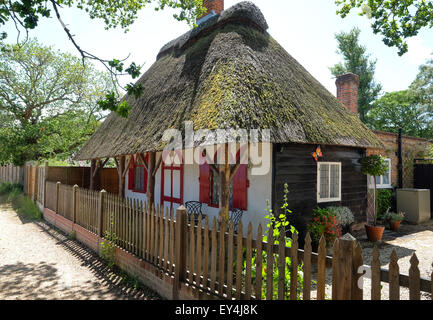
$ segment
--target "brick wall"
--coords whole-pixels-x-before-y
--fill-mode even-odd
[[[414,183],[413,180],[413,159],[418,158],[422,158],[428,155],[429,149],[433,144],[425,139],[407,136],[403,136],[402,139],[403,167],[403,188],[413,188]],[[398,134],[378,131],[374,131],[377,136],[384,145],[385,149],[367,149],[367,155],[380,154],[385,157],[391,159],[391,184],[396,187],[398,183],[398,158],[396,154],[398,150]]]
[[[337,99],[341,102],[350,110],[356,114],[358,113],[358,98],[359,78],[357,75],[349,73],[350,74],[345,74],[338,77],[336,81],[337,91]]]

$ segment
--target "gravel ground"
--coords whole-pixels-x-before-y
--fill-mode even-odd
[[[17,215],[8,204],[0,204],[0,300],[49,299],[71,299],[116,300],[137,299],[141,300],[154,299],[161,299],[156,293],[140,284],[138,289],[133,289],[138,284],[118,270],[109,270],[97,255],[74,240],[70,240],[62,233],[54,229],[42,221],[28,221]]]
[[[430,280],[433,270],[432,264],[433,262],[433,219],[428,222],[420,225],[402,224],[397,232],[389,230],[385,230],[382,240],[376,244],[379,250],[381,267],[387,269],[389,268],[390,255],[394,249],[399,259],[398,261],[400,274],[409,274],[410,262],[413,253],[416,253],[419,263],[420,276]],[[374,244],[368,241],[365,235],[356,238],[362,246],[363,258],[364,265],[371,265],[372,255]],[[364,300],[371,300],[371,282],[369,278],[364,277],[363,290],[364,288]],[[331,285],[332,281],[332,271],[327,268],[326,281],[326,296],[330,299],[332,295]],[[381,300],[389,300],[389,285],[386,283],[382,283]],[[409,290],[402,287],[400,289],[400,300],[409,300]],[[428,293],[421,293],[421,300],[430,300],[432,295]],[[315,299],[317,291],[313,289],[311,298]]]

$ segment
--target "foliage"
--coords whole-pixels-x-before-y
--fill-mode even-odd
[[[268,228],[263,238],[264,241],[268,241],[269,237],[269,230],[272,225],[273,231],[272,238],[275,245],[279,244],[278,240],[281,233],[285,233],[289,229],[292,235],[299,232],[290,224],[287,216],[293,212],[288,209],[288,185],[284,184],[284,202],[281,208],[282,209],[281,214],[277,217],[274,215],[272,209],[269,208],[269,201],[268,204],[268,214],[264,217],[270,222],[266,224]],[[286,267],[285,265],[284,286],[285,298],[289,298],[290,294],[291,268],[291,261],[290,257],[285,258]],[[278,257],[274,255],[270,258],[273,259],[274,270],[273,275],[273,299],[277,299],[278,295],[277,286],[279,277],[278,262]],[[297,296],[300,300],[303,286],[303,264],[298,264],[297,289]],[[267,273],[267,262],[268,258],[267,254],[264,250],[262,253],[263,265],[261,272],[262,279],[266,279]],[[256,270],[256,256],[254,254],[252,264],[252,273],[253,281],[258,275],[259,270]],[[285,247],[291,247],[292,239],[286,236],[285,237]],[[262,289],[262,298],[266,298],[266,288],[267,284],[265,280]]]
[[[367,116],[367,123],[371,129],[397,133],[399,128],[402,128],[403,133],[407,135],[426,138],[433,138],[433,111],[432,104],[422,104],[420,95],[414,90],[410,89],[406,90],[387,93],[379,99],[374,102],[372,107]]]
[[[371,155],[361,159],[361,171],[364,175],[377,176],[385,175],[388,170],[388,165],[384,158],[380,155]]]
[[[388,46],[395,47],[399,50],[397,54],[402,55],[408,51],[408,47],[406,39],[417,35],[420,29],[424,27],[433,27],[433,4],[431,1],[419,0],[408,0],[404,1],[398,0],[334,0],[339,8],[337,14],[344,18],[354,9],[360,10],[360,14],[372,20],[372,29],[375,34],[381,34],[383,37],[383,42]]]
[[[113,214],[110,214],[110,226],[109,230],[106,230],[105,233],[103,241],[101,243],[100,254],[101,258],[105,260],[106,261],[109,268],[113,268],[115,264],[114,259],[115,249],[117,240],[117,236],[115,232],[111,231],[114,225],[114,221]]]
[[[0,186],[0,196],[9,194],[11,192],[14,190],[22,190],[22,185],[17,183],[1,183]]]
[[[318,207],[313,210],[313,216],[310,222],[308,223],[307,228],[310,232],[312,239],[314,243],[318,244],[322,235],[324,235],[327,245],[332,245],[335,240],[341,236],[341,227],[338,225],[336,217],[333,211],[326,208],[322,208]]]
[[[385,160],[381,155],[371,155],[361,159],[361,171],[363,174],[372,176],[374,180],[374,193],[377,200],[377,194],[376,190],[377,190],[375,177],[383,175],[388,171],[388,164]],[[375,206],[375,212],[370,212],[369,217],[370,221],[372,221],[374,226],[376,225],[378,212],[377,210],[377,206]]]
[[[354,221],[354,216],[352,212],[348,207],[338,206],[333,206],[326,208],[334,215],[335,215],[337,223],[342,226],[347,226],[353,223]]]
[[[41,0],[27,1],[0,1],[0,27],[11,21],[20,35],[23,30],[27,33],[38,26],[40,19],[57,17],[69,39],[82,57],[83,63],[85,59],[98,60],[109,71],[114,85],[119,83],[117,79],[119,75],[128,75],[135,79],[140,75],[140,67],[133,62],[126,68],[123,60],[115,59],[110,60],[102,59],[82,49],[77,43],[73,34],[63,21],[59,8],[77,8],[82,10],[92,19],[100,19],[104,21],[106,30],[121,27],[126,33],[138,17],[138,12],[153,3],[155,10],[162,10],[167,7],[177,9],[174,18],[180,21],[186,21],[191,25],[195,26],[196,19],[207,11],[202,5],[203,0],[136,0],[114,1],[84,0]],[[116,85],[114,89],[107,90],[107,96],[101,99],[101,107],[105,110],[116,111],[121,117],[127,117],[131,106],[125,101],[121,102],[117,99],[112,99],[112,95],[119,96]],[[124,89],[130,95],[140,96],[144,89],[140,84],[129,83]],[[0,31],[0,41],[7,37],[4,26]]]
[[[373,101],[376,100],[382,88],[381,85],[375,82],[374,77],[376,66],[376,60],[372,60],[367,52],[366,48],[359,43],[360,30],[358,28],[354,28],[349,32],[341,32],[335,35],[338,45],[337,53],[341,55],[343,59],[343,63],[339,63],[330,68],[331,73],[336,77],[346,73],[352,73],[359,76],[359,87],[358,110],[360,120],[365,123],[366,119],[366,115],[370,108]]]
[[[0,59],[0,115],[4,116],[0,127],[0,163],[9,162],[19,166],[30,160],[38,160],[50,158],[57,155],[60,160],[70,158],[72,153],[76,152],[88,138],[95,131],[106,114],[100,112],[96,102],[103,96],[103,92],[112,87],[108,76],[89,66],[83,66],[78,58],[56,51],[52,48],[40,45],[36,40],[30,40],[25,43],[14,45],[6,45]]]
[[[401,221],[404,219],[405,214],[404,212],[394,213],[396,212],[391,212],[387,211],[384,216],[384,220],[394,222]]]
[[[385,213],[392,207],[392,203],[393,191],[389,189],[381,189],[377,190],[377,216],[378,218],[382,218]]]
[[[0,185],[0,196],[4,196],[7,195],[7,201],[11,203],[14,210],[20,215],[28,219],[34,220],[38,220],[42,218],[42,214],[38,206],[28,197],[23,193],[23,187],[19,184],[4,183]]]

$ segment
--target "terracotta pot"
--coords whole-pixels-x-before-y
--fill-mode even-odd
[[[383,231],[384,233],[385,227],[383,226],[377,226],[365,225],[367,236],[369,241],[374,242],[376,242],[382,239]]]
[[[399,227],[401,223],[401,219],[400,221],[391,221],[389,222],[390,226],[390,229],[394,231],[398,231]]]

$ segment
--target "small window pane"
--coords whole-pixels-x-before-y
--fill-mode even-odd
[[[330,198],[338,198],[340,193],[340,166],[337,164],[332,164],[331,167],[330,187]]]
[[[134,180],[135,186],[135,190],[143,191],[144,189],[144,167],[136,167],[135,170],[135,182]]]
[[[321,164],[320,167],[320,198],[329,198],[329,164]]]

